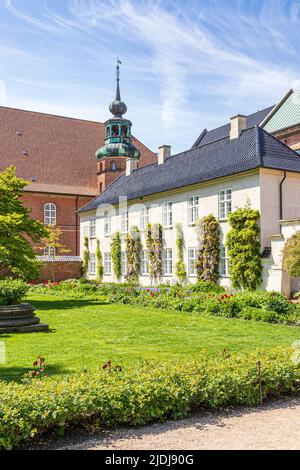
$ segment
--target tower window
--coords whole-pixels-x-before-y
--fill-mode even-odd
[[[110,137],[110,128],[111,127],[107,126],[106,131],[106,138]]]
[[[123,137],[127,137],[127,126],[122,126],[121,129],[121,136]]]
[[[111,163],[111,169],[112,171],[116,171],[117,167],[116,168],[116,163],[117,162],[113,161]]]
[[[51,203],[47,203],[44,207],[44,224],[47,225],[55,225],[56,223],[56,208],[55,204]]]
[[[117,125],[113,125],[112,128],[112,137],[117,137],[119,134],[119,127]]]

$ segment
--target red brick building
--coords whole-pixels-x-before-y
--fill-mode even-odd
[[[104,143],[104,127],[102,123],[4,107],[0,107],[0,172],[4,171],[8,166],[12,165],[16,167],[17,175],[30,182],[24,192],[24,202],[31,209],[32,217],[47,223],[54,223],[62,229],[62,236],[61,241],[70,251],[69,256],[79,256],[79,220],[75,212],[106,188],[124,169],[124,162],[116,161],[108,161],[97,163],[95,153]],[[134,145],[138,148],[141,154],[139,166],[149,164],[157,159],[156,155],[138,140],[133,138]]]

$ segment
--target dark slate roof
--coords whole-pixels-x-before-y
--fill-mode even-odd
[[[212,130],[208,131],[204,129],[191,148],[194,148],[200,145],[207,144],[230,136],[230,123],[227,124]],[[273,110],[274,106],[272,106],[265,109],[259,111],[248,116],[247,115],[246,123],[247,129],[261,124],[268,114]]]
[[[238,139],[232,140],[228,137],[206,145],[202,145],[170,157],[161,165],[151,164],[136,170],[129,177],[123,174],[109,186],[96,198],[77,212],[83,212],[94,209],[103,204],[118,204],[120,196],[126,196],[130,200],[166,191],[239,173],[260,167],[286,170],[300,172],[300,156],[294,151],[259,127],[257,126],[243,131]]]

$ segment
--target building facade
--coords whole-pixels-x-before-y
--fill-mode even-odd
[[[70,118],[4,107],[0,107],[0,172],[4,171],[10,165],[16,166],[16,174],[31,183],[24,189],[23,198],[25,205],[30,208],[32,217],[47,224],[52,223],[60,227],[62,231],[61,243],[69,250],[70,262],[80,261],[80,240],[79,219],[76,211],[93,199],[118,177],[125,170],[124,159],[113,159],[109,162],[97,162],[95,158],[95,151],[105,143],[105,127],[103,123]],[[136,138],[132,137],[133,143],[140,153],[139,166],[146,165],[156,160],[156,155],[152,152]],[[37,247],[37,255],[47,255],[52,254],[46,247],[45,254]],[[60,262],[67,262],[66,255]]]
[[[270,114],[273,108],[247,118],[240,115],[233,117],[229,125],[210,132],[205,131],[190,150],[172,156],[169,146],[161,146],[157,162],[140,169],[136,168],[136,160],[130,156],[126,158],[127,171],[99,196],[79,211],[81,222],[81,254],[84,249],[84,238],[88,238],[91,257],[88,276],[96,278],[96,239],[100,241],[104,265],[104,281],[115,281],[111,257],[111,236],[120,231],[122,243],[122,280],[126,280],[127,266],[125,247],[125,236],[133,225],[140,229],[142,244],[140,282],[144,285],[151,285],[146,247],[145,230],[148,223],[162,225],[163,239],[162,262],[162,282],[176,283],[175,268],[177,258],[176,225],[181,224],[184,249],[184,258],[189,282],[196,282],[196,273],[194,263],[197,256],[198,244],[195,226],[197,220],[212,213],[218,220],[221,226],[219,280],[222,285],[230,286],[229,271],[230,267],[225,241],[229,229],[228,216],[230,212],[247,204],[260,211],[261,249],[264,270],[262,287],[270,290],[277,289],[286,292],[293,287],[281,268],[275,265],[272,255],[273,239],[281,234],[282,220],[299,218],[298,202],[300,195],[300,155],[258,125]]]

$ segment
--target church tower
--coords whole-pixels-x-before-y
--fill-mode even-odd
[[[97,168],[98,188],[100,193],[117,178],[120,174],[124,172],[126,168],[126,159],[134,160],[137,162],[140,157],[140,151],[132,145],[131,128],[133,123],[129,120],[122,117],[127,111],[127,105],[121,100],[120,87],[120,61],[118,58],[116,69],[116,79],[117,83],[115,100],[110,104],[109,109],[113,116],[104,123],[105,129],[105,145],[96,152],[97,164]]]

